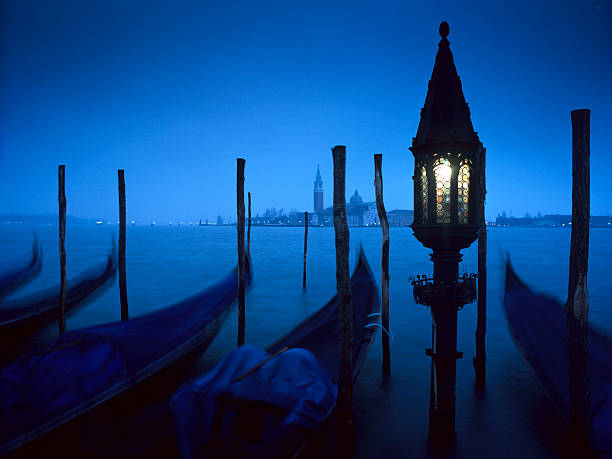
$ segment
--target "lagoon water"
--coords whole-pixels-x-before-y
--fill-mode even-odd
[[[567,295],[570,229],[493,228],[489,229],[488,262],[487,381],[485,394],[475,394],[473,365],[476,304],[467,305],[459,314],[458,347],[465,357],[457,362],[456,443],[450,457],[500,457],[543,458],[564,456],[566,426],[538,384],[510,338],[502,307],[505,253],[509,253],[518,274],[535,290],[564,300]],[[419,245],[409,228],[390,228],[390,319],[394,339],[391,343],[392,376],[385,381],[381,375],[380,333],[354,387],[354,409],[357,456],[363,458],[384,457],[430,457],[447,454],[432,449],[428,441],[428,409],[431,362],[423,350],[431,345],[431,317],[426,307],[414,304],[409,276],[433,272],[428,250]],[[266,347],[335,295],[335,256],[333,228],[310,228],[308,246],[308,288],[302,291],[303,228],[253,227],[251,237],[254,283],[246,298],[246,342]],[[222,277],[236,262],[236,227],[188,226],[131,226],[127,228],[127,288],[130,317],[168,305],[199,291]],[[611,333],[612,329],[612,230],[591,228],[589,271],[590,321]],[[89,266],[103,262],[117,228],[111,225],[68,227],[66,244],[68,280]],[[35,231],[43,247],[43,268],[40,277],[14,295],[19,296],[59,283],[57,227],[35,227]],[[118,282],[113,284],[66,324],[69,329],[120,319]],[[28,258],[34,229],[20,226],[0,226],[1,271],[14,261]],[[373,270],[380,282],[380,228],[350,228],[352,267],[361,243]],[[236,344],[237,314],[235,309],[198,365],[203,370],[210,368]],[[476,244],[465,251],[460,271],[477,272]],[[36,337],[39,343],[55,338],[57,329],[50,325]]]

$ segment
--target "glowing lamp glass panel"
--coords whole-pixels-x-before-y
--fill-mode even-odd
[[[451,188],[450,184],[451,180],[451,166],[450,161],[446,158],[440,158],[435,160],[433,170],[435,178],[436,188],[436,223],[450,223],[451,219]]]
[[[428,184],[426,167],[424,164],[421,168],[420,176],[421,178],[421,191],[422,213],[422,222],[425,223],[428,218]]]
[[[469,216],[469,210],[468,205],[469,199],[470,166],[465,161],[459,168],[458,179],[458,195],[457,197],[458,223],[467,225]]]

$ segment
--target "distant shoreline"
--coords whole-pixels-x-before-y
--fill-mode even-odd
[[[18,227],[58,227],[58,222],[38,221],[4,221],[0,220],[0,227],[7,227],[11,226]],[[159,224],[140,224],[138,223],[133,225],[129,224],[126,226],[145,227],[157,227],[170,228],[193,227],[236,227],[236,223],[219,225],[214,224],[200,225],[198,223],[165,225]],[[523,228],[540,229],[571,229],[571,225],[560,226],[526,225],[516,225],[500,226],[492,224],[487,226],[488,230]],[[106,223],[98,224],[94,222],[74,221],[69,220],[66,225],[76,227],[91,227],[98,226],[103,227],[118,226],[118,223]],[[252,224],[251,227],[276,228],[304,228],[304,224]],[[309,229],[324,228],[333,228],[333,226],[323,225],[309,225]],[[349,226],[349,228],[357,228],[380,229],[380,226]],[[612,229],[612,225],[595,225],[591,224],[589,228],[605,228]],[[405,226],[390,226],[390,228],[403,228],[412,230],[412,227],[403,225]]]
[[[58,226],[58,214],[42,214],[34,215],[12,214],[10,215],[0,215],[0,226]],[[496,228],[571,228],[571,215],[563,215],[564,220],[555,224],[531,224],[538,219],[498,218],[496,222],[492,220],[487,222],[487,228],[491,229]],[[118,225],[118,222],[109,222],[103,219],[83,218],[67,215],[67,226],[106,226]],[[221,225],[213,224],[201,224],[197,221],[178,223],[173,220],[173,224],[148,223],[136,223],[132,225],[129,219],[127,226],[146,226],[173,227],[190,226],[217,227],[236,226],[235,222]],[[612,218],[607,216],[595,216],[591,215],[590,228],[612,228]],[[304,223],[294,224],[290,223],[252,223],[251,227],[288,228],[304,228]],[[329,225],[317,225],[309,224],[309,228],[334,228]],[[380,225],[371,225],[369,226],[350,226],[350,228],[380,228]],[[412,228],[407,225],[390,225],[394,228]],[[553,217],[548,215],[549,220]]]

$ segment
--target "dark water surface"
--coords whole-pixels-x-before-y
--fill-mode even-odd
[[[488,271],[487,384],[484,395],[475,394],[473,365],[476,304],[468,305],[459,313],[458,349],[465,354],[457,363],[456,447],[450,454],[433,450],[428,443],[428,410],[431,360],[423,352],[431,343],[431,319],[428,309],[414,303],[408,277],[433,271],[428,251],[417,242],[409,228],[390,228],[390,318],[394,339],[391,343],[392,376],[386,381],[382,378],[380,334],[370,352],[354,389],[354,405],[357,457],[500,457],[543,458],[564,456],[566,427],[536,382],[510,338],[502,308],[504,253],[509,252],[516,270],[535,290],[563,299],[567,296],[570,229],[494,228],[489,231]],[[302,291],[303,228],[254,227],[250,238],[255,282],[247,295],[246,342],[266,347],[335,295],[335,253],[333,228],[310,228],[308,246],[308,289]],[[130,317],[173,303],[198,291],[221,278],[236,262],[236,229],[232,227],[135,227],[127,228],[127,282]],[[612,332],[612,230],[592,228],[590,237],[589,288],[591,321]],[[90,265],[103,262],[116,227],[111,226],[67,227],[67,271],[69,279]],[[118,286],[117,281],[77,316],[68,320],[68,329],[120,319]],[[59,283],[57,227],[36,227],[43,249],[43,267],[41,275],[17,296]],[[0,247],[4,270],[11,260],[21,260],[28,256],[33,232],[31,228],[0,226]],[[351,228],[351,265],[354,265],[358,246],[362,243],[374,272],[380,282],[380,229]],[[203,370],[211,367],[236,344],[237,315],[234,311],[200,363]],[[465,251],[460,271],[477,272],[476,245]],[[41,342],[56,336],[56,326],[48,327],[38,338]]]

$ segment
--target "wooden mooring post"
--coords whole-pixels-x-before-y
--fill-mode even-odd
[[[473,361],[473,365],[475,370],[475,385],[478,390],[482,391],[485,385],[486,379],[486,351],[485,347],[486,325],[486,306],[487,284],[487,270],[486,266],[487,244],[487,233],[485,213],[486,182],[485,173],[485,160],[486,151],[482,152],[482,162],[480,182],[481,193],[480,210],[482,227],[478,239],[478,263],[477,308],[476,347],[476,354]]]
[[[118,258],[119,283],[121,310],[121,320],[128,320],[128,306],[126,280],[126,210],[125,189],[124,170],[118,169],[118,176],[119,208],[119,235]]]
[[[250,251],[250,245],[251,223],[252,219],[251,212],[251,194],[252,193],[248,192],[248,218],[247,239],[247,254],[249,261],[251,256]]]
[[[308,227],[308,212],[306,211],[304,216],[305,220],[304,246],[303,261],[303,288],[306,288],[306,277],[307,255],[307,249]]]
[[[64,333],[66,329],[65,316],[66,286],[66,260],[65,241],[66,219],[66,207],[65,184],[65,165],[58,165],[58,191],[59,213],[59,244],[60,266],[60,290],[58,308],[59,312],[58,323],[59,331],[60,335]]]
[[[388,333],[390,329],[389,322],[389,226],[383,199],[382,162],[382,154],[374,154],[375,175],[375,179],[374,183],[375,187],[376,201],[377,209],[382,230],[382,253],[381,268],[382,310],[381,319],[383,330],[381,334],[382,340],[383,368],[383,373],[387,375],[390,371],[390,346]]]
[[[590,109],[571,111],[572,133],[572,221],[570,253],[568,298],[566,307],[569,375],[570,450],[573,457],[587,457],[589,453],[590,415],[590,404],[588,336],[588,316],[589,302],[587,288],[588,256],[589,248],[590,198]]]
[[[332,150],[334,169],[333,211],[335,234],[336,263],[337,296],[339,304],[339,327],[338,331],[339,349],[339,364],[337,410],[339,434],[339,457],[346,458],[354,457],[354,429],[352,415],[352,381],[353,319],[353,305],[350,284],[348,259],[349,255],[349,233],[346,214],[345,187],[346,146],[335,146]]]
[[[244,181],[245,159],[237,158],[237,234],[238,264],[238,346],[244,345],[245,341],[245,255],[244,251],[245,235],[245,216],[244,193]]]

